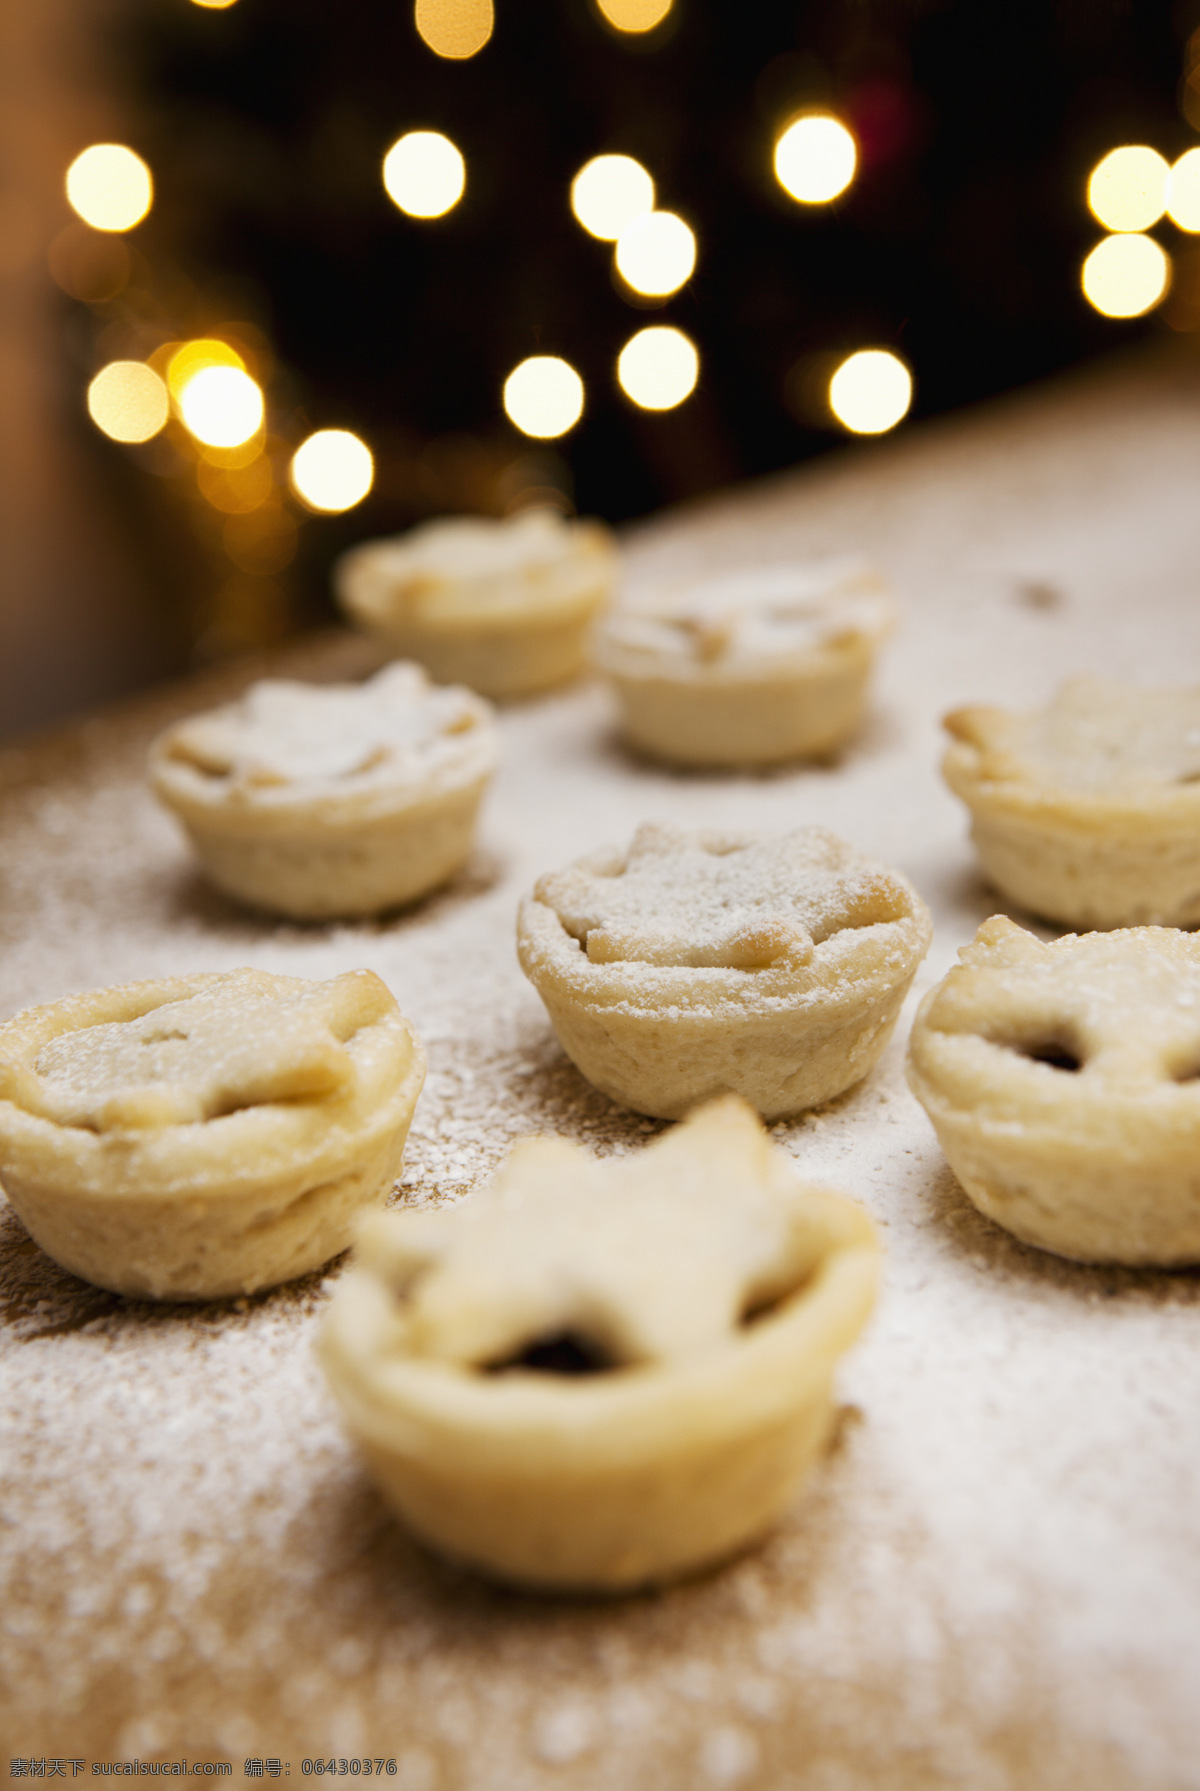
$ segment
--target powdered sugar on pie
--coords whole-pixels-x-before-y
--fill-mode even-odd
[[[711,666],[732,673],[799,655],[807,656],[820,647],[880,640],[891,625],[892,605],[877,574],[861,563],[840,561],[823,565],[785,564],[757,567],[649,591],[636,598],[627,597],[607,615],[598,633],[597,661],[605,670],[631,670],[644,660],[696,667]]]
[[[388,666],[361,685],[316,686],[278,679],[256,683],[238,703],[189,719],[172,730],[163,746],[167,759],[219,782],[229,795],[295,790],[299,786],[413,784],[448,773],[490,770],[496,751],[488,704],[464,688],[433,686],[421,666],[402,662]]]

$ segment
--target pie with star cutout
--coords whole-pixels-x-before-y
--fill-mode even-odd
[[[606,849],[541,879],[519,908],[519,962],[542,998],[563,1049],[590,1082],[620,1103],[657,1117],[676,1118],[720,1092],[737,1091],[768,1119],[794,1114],[838,1095],[866,1075],[880,1056],[931,935],[928,911],[907,880],[820,828],[801,828],[780,836],[688,832],[653,823],[640,828],[628,850]]]
[[[478,515],[429,520],[398,537],[364,542],[344,555],[334,568],[334,587],[342,605],[357,623],[384,639],[396,651],[421,662],[440,681],[462,683],[492,698],[524,697],[573,678],[583,669],[587,628],[610,596],[617,574],[617,550],[610,529],[596,520],[567,520],[550,508],[534,507],[502,520]]]
[[[411,1116],[425,1075],[424,1051],[385,985],[370,971],[355,971],[321,982],[245,969],[137,983],[67,998],[28,1011],[0,1026],[0,1184],[37,1244],[65,1268],[97,1285],[140,1298],[198,1300],[250,1293],[306,1273],[345,1249],[361,1210],[383,1202],[399,1172]]]
[[[862,1330],[874,1298],[879,1252],[868,1216],[844,1197],[805,1183],[744,1101],[725,1096],[643,1149],[601,1161],[563,1138],[536,1137],[518,1143],[487,1191],[455,1207],[378,1215],[365,1224],[353,1266],[334,1296],[320,1344],[322,1362],[345,1419],[389,1499],[411,1530],[441,1551],[494,1575],[534,1587],[618,1591],[675,1577],[721,1559],[762,1535],[784,1512],[828,1439],[836,1361]]]
[[[1161,1266],[1200,1261],[1200,936],[1167,928],[1143,927],[1042,941],[999,915],[985,922],[952,971],[925,999],[910,1036],[909,1085],[928,1113],[948,1161],[969,1197],[985,1214],[1026,1242],[1077,1260]]]
[[[833,753],[859,725],[876,652],[892,626],[893,606],[876,573],[857,563],[834,562],[826,565],[776,564],[711,575],[650,590],[615,604],[597,624],[593,657],[614,685],[627,738],[654,757],[688,765],[730,766],[767,764]]]
[[[210,879],[228,894],[253,906],[300,920],[368,915],[415,900],[447,880],[469,857],[480,801],[499,757],[491,706],[466,689],[433,687],[420,666],[396,662],[361,684],[321,686],[264,679],[235,703],[187,719],[165,731],[152,745],[148,770],[154,791],[183,824]]]
[[[1070,679],[1043,710],[1022,714],[982,705],[957,710],[945,718],[952,742],[943,760],[943,777],[972,813],[972,839],[987,877],[1003,895],[1030,912],[1081,930],[1144,925],[1195,926],[1200,923],[1200,689],[1139,689],[1094,675]]]

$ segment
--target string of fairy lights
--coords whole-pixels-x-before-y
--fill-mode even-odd
[[[109,359],[87,386],[87,408],[98,429],[119,443],[143,444],[165,431],[193,455],[200,494],[234,521],[270,503],[279,511],[278,434],[268,444],[266,391],[270,357],[253,331],[232,327],[210,337],[162,343],[143,359]],[[1190,149],[1173,164],[1147,145],[1121,145],[1102,158],[1087,183],[1087,206],[1107,234],[1087,254],[1079,274],[1083,294],[1095,310],[1113,319],[1141,316],[1162,300],[1171,284],[1172,256],[1149,231],[1167,217],[1180,232],[1200,234],[1200,148]],[[654,174],[630,155],[616,151],[595,156],[578,170],[565,198],[578,225],[610,250],[615,289],[638,308],[665,303],[689,285],[703,252],[688,219],[660,202]],[[858,171],[858,150],[852,129],[829,110],[812,110],[782,121],[773,146],[773,178],[801,213],[832,205],[850,189]],[[75,158],[66,174],[67,200],[87,230],[114,240],[135,230],[154,206],[154,178],[142,157],[124,144],[94,144]],[[471,173],[460,147],[439,131],[405,131],[388,149],[381,168],[383,187],[398,211],[421,226],[450,218],[467,191]],[[826,398],[831,419],[851,434],[880,435],[898,425],[912,408],[913,371],[895,350],[867,344],[844,356],[828,375]],[[304,510],[337,515],[358,505],[373,488],[374,463],[370,447],[351,430],[327,427],[287,445],[286,487]],[[702,355],[696,341],[673,323],[651,323],[632,332],[615,358],[613,373],[623,397],[643,411],[666,412],[687,403],[701,379]],[[498,406],[520,433],[539,442],[564,437],[579,423],[589,400],[585,376],[560,355],[536,354],[512,367],[498,394]],[[414,25],[427,48],[447,61],[466,61],[486,47],[496,25],[492,0],[414,0]],[[617,33],[648,34],[665,22],[675,0],[593,0],[600,23]],[[191,0],[208,10],[225,10],[238,0]]]
[[[1084,293],[1093,307],[1104,315],[1117,318],[1140,317],[1165,299],[1172,279],[1172,256],[1148,231],[1166,217],[1183,233],[1200,233],[1200,148],[1190,148],[1171,165],[1156,149],[1146,145],[1122,145],[1107,153],[1092,171],[1087,188],[1087,203],[1094,218],[1109,232],[1090,252],[1083,263],[1081,278]]]

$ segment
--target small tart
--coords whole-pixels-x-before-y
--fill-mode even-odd
[[[346,1248],[362,1209],[383,1203],[399,1172],[409,1125],[425,1072],[424,1049],[376,974],[362,969],[322,982],[242,969],[148,981],[70,997],[24,1012],[0,1027],[0,1180],[8,1199],[38,1244],[64,1268],[98,1285],[138,1298],[199,1300],[251,1293],[309,1272]]]
[[[611,593],[618,565],[614,537],[604,524],[591,520],[569,521],[550,509],[531,509],[503,521],[479,516],[436,519],[397,537],[365,542],[340,558],[334,570],[335,593],[355,621],[427,666],[439,680],[461,682],[491,697],[520,697],[562,683],[583,669],[587,626]]]
[[[528,1138],[516,1146],[489,1191],[458,1207],[377,1216],[364,1228],[354,1265],[335,1295],[320,1344],[323,1365],[348,1424],[403,1522],[433,1546],[496,1576],[543,1589],[624,1590],[698,1569],[754,1541],[782,1515],[829,1436],[835,1361],[861,1332],[874,1298],[879,1251],[869,1218],[848,1199],[805,1183],[743,1102],[726,1096],[639,1152],[601,1162],[564,1138]]]
[[[893,608],[876,575],[859,564],[839,563],[824,565],[770,565],[656,589],[616,605],[598,625],[594,650],[595,663],[613,680],[628,737],[636,746],[668,761],[699,765],[764,764],[831,752],[859,725],[875,652],[892,625]]]
[[[886,1043],[932,930],[925,904],[903,877],[858,853],[824,828],[801,828],[779,837],[687,831],[646,824],[626,851],[608,848],[540,880],[518,912],[518,953],[522,967],[543,1000],[561,1045],[586,1078],[617,1102],[658,1117],[675,1118],[718,1093],[736,1091],[769,1119],[795,1113],[836,1096],[869,1073]]]
[[[1082,1261],[1167,1265],[1200,1259],[1200,938],[1171,929],[1148,927],[1062,938],[1048,945],[1003,917],[992,917],[959,955],[962,962],[926,997],[912,1030],[908,1067],[910,1087],[928,1113],[951,1167],[976,1207],[1024,1241]]]
[[[238,702],[178,723],[159,736],[150,750],[149,775],[157,795],[182,821],[210,879],[230,895],[262,909],[301,920],[362,916],[415,900],[451,877],[470,854],[479,804],[498,757],[497,735],[489,705],[467,689],[434,687],[418,665],[395,663],[360,685],[317,686],[279,680],[257,682]]]
[[[1190,927],[1200,923],[1200,689],[1133,689],[1099,676],[1081,676],[1068,681],[1044,710],[1023,715],[988,706],[955,710],[944,722],[953,739],[942,764],[946,782],[971,810],[973,839],[986,874],[1000,892],[1033,913],[1079,929],[1155,924]]]

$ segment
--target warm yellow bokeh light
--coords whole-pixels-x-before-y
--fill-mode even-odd
[[[69,203],[83,221],[99,231],[126,232],[140,222],[150,210],[153,199],[153,184],[150,170],[140,156],[126,146],[106,143],[94,145],[82,152],[71,164],[66,175],[66,190]]]
[[[538,439],[550,439],[563,435],[577,423],[583,411],[584,389],[580,376],[568,362],[556,356],[534,356],[520,363],[509,376],[503,388],[503,404],[509,419],[525,434]]]
[[[671,11],[673,0],[596,0],[600,12],[606,21],[617,30],[625,33],[638,34],[651,30],[661,22]]]
[[[1113,150],[1098,163],[1089,178],[1087,196],[1089,208],[1103,227],[1116,232],[1140,232],[1157,222],[1166,210],[1170,168],[1164,158],[1152,148],[1142,145],[1127,145]]]
[[[221,10],[226,9],[234,4],[236,0],[193,0],[193,4],[207,10]]]
[[[110,438],[127,444],[148,441],[163,428],[169,417],[169,396],[164,382],[152,368],[139,361],[122,360],[109,363],[92,379],[87,392],[87,407],[92,420]]]
[[[891,429],[902,420],[911,406],[913,383],[909,369],[897,355],[888,350],[863,350],[852,354],[841,363],[829,381],[829,405],[835,416],[851,433],[878,434]]]
[[[292,458],[289,475],[293,490],[310,509],[327,514],[337,514],[351,509],[367,496],[374,482],[374,460],[367,445],[352,432],[338,429],[316,431],[303,442]]]
[[[226,365],[210,365],[194,373],[179,390],[177,402],[184,424],[197,441],[215,448],[234,448],[254,437],[262,427],[264,415],[263,395],[257,383],[242,368]]]
[[[245,370],[245,363],[239,352],[222,340],[214,338],[201,338],[188,341],[174,351],[167,363],[165,375],[170,395],[177,403],[184,388],[196,374],[207,368],[224,366]]]
[[[827,114],[812,114],[798,119],[786,128],[775,143],[774,168],[779,183],[792,198],[803,204],[827,204],[847,189],[853,179],[857,163],[857,149],[852,133],[836,118]]]
[[[1181,229],[1191,233],[1200,232],[1200,146],[1187,151],[1175,162],[1170,171],[1167,210],[1173,222]]]
[[[622,350],[617,363],[618,380],[626,395],[641,408],[656,411],[670,410],[683,402],[694,391],[699,371],[699,355],[691,339],[680,330],[669,326],[652,326],[637,332]]]
[[[1081,275],[1084,294],[1093,307],[1107,317],[1125,318],[1143,315],[1162,299],[1169,285],[1171,264],[1167,255],[1154,239],[1141,234],[1124,233],[1106,237],[1086,258]]]
[[[468,60],[486,45],[493,33],[494,19],[492,0],[415,0],[414,19],[418,33],[429,48],[441,58],[454,60]]]
[[[571,206],[577,220],[589,234],[600,240],[615,241],[634,220],[651,212],[655,201],[655,184],[648,171],[634,158],[619,154],[607,154],[593,158],[576,175],[571,188]]]
[[[691,229],[679,216],[670,212],[653,211],[634,220],[618,237],[616,249],[616,266],[622,277],[633,290],[647,297],[666,297],[681,288],[692,275],[696,259],[696,239]]]
[[[461,198],[466,184],[465,160],[457,147],[441,133],[415,130],[401,137],[388,152],[383,165],[383,181],[390,198],[407,215],[420,218],[440,217],[453,208]]]

